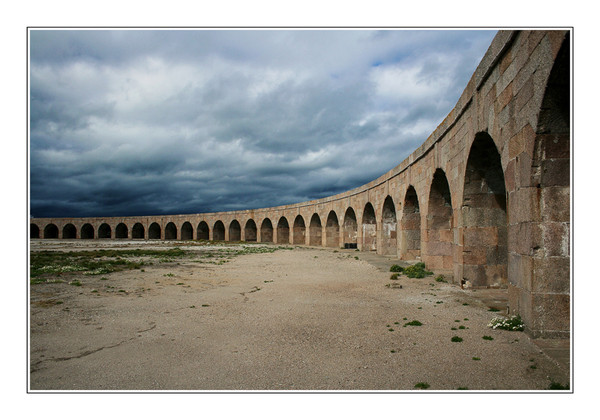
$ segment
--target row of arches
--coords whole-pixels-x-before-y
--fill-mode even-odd
[[[172,221],[163,226],[156,221],[147,225],[137,222],[130,226],[122,222],[113,227],[105,222],[96,228],[89,222],[80,227],[80,239],[108,238],[139,239],[241,241],[252,242],[273,242],[281,244],[303,244],[316,246],[360,248],[386,255],[394,255],[406,260],[422,259],[432,268],[451,269],[457,259],[453,247],[460,243],[462,247],[461,260],[471,277],[493,276],[505,278],[507,254],[507,228],[506,213],[507,201],[500,155],[491,137],[485,133],[479,133],[472,145],[466,166],[461,213],[463,239],[456,237],[455,208],[447,175],[441,168],[436,168],[429,185],[426,216],[422,218],[419,194],[413,185],[408,186],[401,203],[395,203],[391,195],[386,196],[378,213],[371,201],[365,204],[360,215],[351,205],[338,215],[333,209],[325,216],[315,212],[310,217],[299,214],[292,219],[285,216],[272,220],[267,216],[258,222],[249,218],[243,225],[235,219],[226,225],[221,219],[214,222],[201,221],[194,227],[189,220],[178,226]],[[61,235],[56,224],[48,223],[41,232],[37,224],[31,224],[31,238],[77,238],[77,227],[72,223],[64,224]]]

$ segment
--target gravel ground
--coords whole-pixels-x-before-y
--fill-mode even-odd
[[[569,371],[544,355],[524,333],[494,330],[486,326],[494,314],[477,299],[477,293],[428,278],[390,280],[390,274],[361,259],[362,252],[302,247],[259,254],[240,255],[219,265],[202,260],[195,254],[204,247],[161,242],[91,241],[31,241],[31,252],[47,249],[70,250],[103,247],[159,248],[181,246],[191,254],[181,259],[145,264],[143,268],[95,276],[69,275],[63,283],[32,284],[30,288],[30,390],[293,390],[329,391],[350,390],[418,390],[417,384],[428,384],[428,390],[546,390],[552,382],[569,383]],[[79,288],[68,283],[74,278],[82,282]],[[416,319],[422,326],[404,325]],[[462,338],[462,342],[452,342],[454,336]]]

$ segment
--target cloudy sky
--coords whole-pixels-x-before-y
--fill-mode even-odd
[[[394,167],[420,145],[452,109],[494,36],[496,31],[462,30],[31,30],[29,38],[30,114],[30,215],[37,217],[73,217],[194,213],[268,207],[320,198],[352,189],[372,180]]]

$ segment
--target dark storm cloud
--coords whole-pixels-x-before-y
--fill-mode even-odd
[[[30,152],[31,214],[37,217],[98,216],[189,213],[266,207],[316,199],[358,187],[393,168],[422,143],[453,107],[495,33],[487,31],[282,31],[278,30],[226,31],[115,30],[101,31],[31,30],[30,35]]]

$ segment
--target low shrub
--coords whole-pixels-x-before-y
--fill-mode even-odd
[[[493,329],[501,329],[511,331],[524,331],[524,324],[521,319],[520,315],[516,315],[509,318],[499,317],[494,317],[487,326]]]

